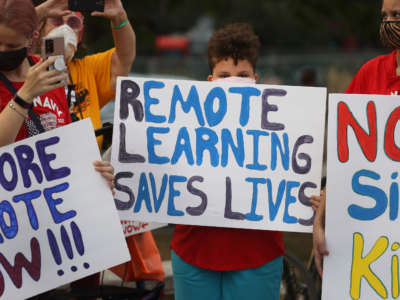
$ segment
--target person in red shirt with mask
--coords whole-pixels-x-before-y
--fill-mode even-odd
[[[346,93],[360,94],[396,95],[400,95],[400,0],[383,0],[381,9],[382,19],[380,27],[380,38],[382,45],[392,50],[391,53],[374,58],[365,63],[359,70],[346,90]],[[313,242],[313,248],[316,265],[320,274],[322,275],[322,261],[324,255],[329,255],[325,240],[325,191],[323,191],[320,196],[313,196],[311,202],[317,203],[320,202],[314,222]]]

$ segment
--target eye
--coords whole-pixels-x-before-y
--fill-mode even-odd
[[[217,75],[219,79],[220,78],[225,78],[230,77],[230,74],[226,73],[222,73]]]

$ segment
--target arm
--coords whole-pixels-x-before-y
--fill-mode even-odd
[[[126,76],[128,75],[136,55],[136,39],[134,31],[129,21],[128,21],[126,25],[120,28],[112,28],[113,40],[114,38],[115,51],[112,56],[111,62],[110,79],[110,84],[111,90],[115,91],[116,85],[116,80],[117,76]],[[93,12],[91,16],[100,16],[108,19],[111,21],[112,27],[118,26],[127,20],[127,14],[120,0],[106,0],[104,12]]]
[[[23,86],[18,91],[17,95],[29,103],[33,103],[34,98],[56,88],[63,86],[62,80],[66,80],[66,74],[55,70],[47,71],[47,67],[56,61],[54,57],[43,62],[39,62],[28,70],[27,76]],[[0,114],[0,139],[0,147],[10,144],[14,142],[26,116],[28,115],[28,110],[20,106],[13,101],[10,101],[14,107],[13,109],[7,105]]]
[[[66,15],[72,12],[68,10],[68,0],[47,0],[35,8],[38,19],[39,24],[40,24],[48,17],[58,17]]]
[[[321,277],[323,268],[322,264],[324,255],[329,255],[329,252],[326,247],[325,232],[325,217],[326,195],[326,190],[323,190],[321,193],[319,206],[316,212],[316,215],[314,220],[313,235],[313,248],[315,263],[319,273]]]

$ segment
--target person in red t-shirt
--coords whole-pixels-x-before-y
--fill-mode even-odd
[[[38,24],[36,12],[31,0],[0,0],[0,134],[0,147],[51,129],[68,124],[71,120],[66,101],[65,93],[63,87],[67,75],[56,70],[48,70],[49,66],[54,63],[55,59],[40,61],[35,57],[28,55],[28,51],[32,47]],[[114,170],[108,162],[95,162],[95,169],[100,172],[107,181],[111,189],[113,189]]]
[[[381,12],[382,14],[382,21],[380,27],[380,39],[383,46],[393,50],[390,54],[382,55],[368,61],[361,67],[346,90],[346,93],[357,94],[397,95],[400,95],[400,0],[383,0]],[[317,203],[320,202],[314,222],[313,242],[313,248],[316,265],[322,276],[322,262],[323,256],[329,254],[326,246],[324,225],[325,223],[325,192],[317,197],[313,195],[311,202]]]
[[[198,226],[176,225],[171,245],[172,251],[172,261],[175,296],[175,300],[199,299],[216,300],[227,299],[231,300],[240,299],[279,299],[282,270],[282,256],[284,252],[282,233],[273,231],[210,227]],[[259,39],[248,24],[237,23],[228,25],[214,33],[208,44],[208,57],[211,74],[207,77],[209,81],[224,81],[250,83],[255,83],[258,78],[255,69],[260,44]]]

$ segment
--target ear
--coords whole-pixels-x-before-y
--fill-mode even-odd
[[[259,78],[258,74],[254,74],[254,78],[256,82],[256,84]]]
[[[212,75],[208,75],[207,79],[208,81],[212,81],[213,80],[213,76]]]

